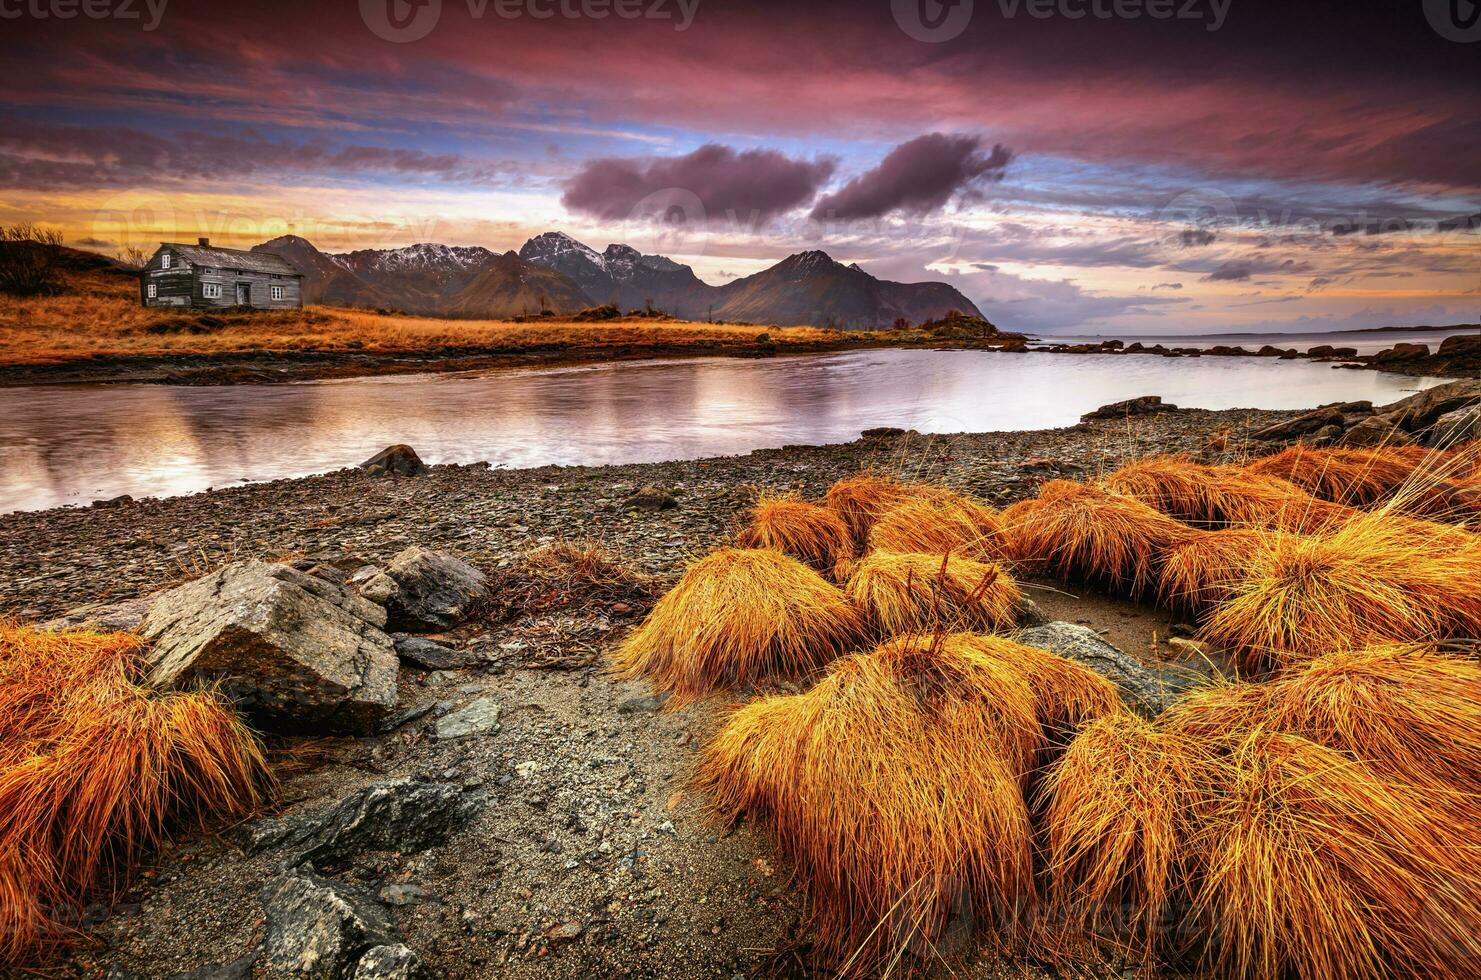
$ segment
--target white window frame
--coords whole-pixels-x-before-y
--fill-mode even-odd
[[[161,269],[171,269],[172,255],[169,253],[165,253],[161,255]]]
[[[281,285],[271,285],[271,299],[275,301],[282,301],[285,297],[285,287]]]
[[[154,282],[147,284],[147,297],[151,299],[157,298],[157,286]]]
[[[203,283],[203,297],[210,299],[218,299],[222,298],[222,286],[217,283]]]

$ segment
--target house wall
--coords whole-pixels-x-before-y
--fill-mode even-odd
[[[250,306],[260,309],[293,309],[302,307],[301,277],[203,266],[193,266],[177,254],[173,255],[170,269],[163,269],[162,255],[167,251],[161,248],[141,271],[141,302],[147,307],[210,309],[224,309],[236,306],[236,285],[246,283],[250,290]],[[204,290],[207,284],[220,285],[220,297],[207,297]],[[274,301],[271,296],[273,285],[283,286],[283,299]],[[152,299],[147,295],[150,283],[156,286],[156,296]]]

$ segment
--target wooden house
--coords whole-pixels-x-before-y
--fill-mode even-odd
[[[142,270],[140,276],[141,301],[144,306],[183,309],[221,309],[235,307],[263,309],[293,309],[302,307],[302,275],[285,259],[275,253],[212,247],[208,238],[200,238],[195,245],[163,243]]]

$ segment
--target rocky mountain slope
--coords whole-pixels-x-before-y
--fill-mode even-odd
[[[561,315],[608,303],[623,309],[659,309],[681,319],[784,325],[812,325],[864,330],[886,328],[903,319],[914,323],[941,318],[953,311],[980,317],[977,307],[954,287],[940,282],[900,283],[877,279],[855,265],[842,265],[820,250],[795,254],[759,273],[715,287],[703,281],[686,265],[615,242],[599,252],[561,232],[547,232],[528,240],[518,253],[426,243],[395,249],[366,249],[343,254],[325,253],[300,236],[282,236],[254,248],[279,253],[305,273],[305,297],[310,303],[391,309],[418,314],[499,318],[548,310]]]

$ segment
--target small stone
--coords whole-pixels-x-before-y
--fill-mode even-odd
[[[433,727],[433,736],[439,739],[447,740],[494,733],[500,730],[501,705],[489,698],[480,698],[437,720]]]

